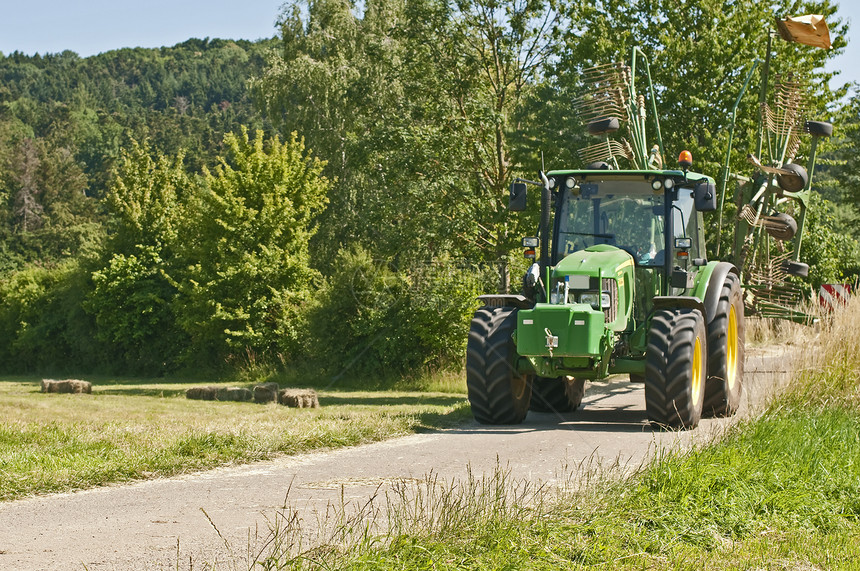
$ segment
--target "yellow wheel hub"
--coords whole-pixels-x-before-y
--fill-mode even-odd
[[[737,363],[738,353],[737,349],[738,343],[738,327],[736,314],[734,306],[732,304],[729,309],[728,320],[727,343],[726,368],[726,378],[728,391],[732,391],[737,381]]]
[[[524,375],[518,375],[514,374],[512,381],[512,392],[515,399],[518,400],[522,399],[526,391],[528,383],[528,378]]]
[[[692,380],[691,384],[692,394],[692,400],[694,404],[698,402],[703,388],[702,369],[702,351],[700,338],[697,336],[695,340],[692,367]]]

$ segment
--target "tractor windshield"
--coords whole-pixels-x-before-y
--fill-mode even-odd
[[[665,245],[664,230],[665,222],[664,191],[652,189],[650,182],[642,179],[609,179],[583,182],[571,188],[565,188],[557,222],[558,236],[555,245],[555,259],[559,260],[571,253],[598,244],[609,244],[623,249],[632,255],[637,265],[660,266],[664,264],[665,256],[664,249]],[[673,209],[674,217],[680,219],[675,223],[682,236],[690,215],[691,205]]]

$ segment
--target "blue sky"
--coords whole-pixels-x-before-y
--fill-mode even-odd
[[[842,71],[836,79],[836,83],[831,83],[832,88],[847,82],[855,82],[860,83],[860,3],[856,0],[840,0],[838,3],[839,7],[838,16],[848,20],[851,28],[849,33],[848,44],[841,55],[831,60],[827,67],[829,71]]]
[[[17,50],[27,54],[60,52],[69,49],[85,56],[123,47],[155,47],[173,45],[192,37],[201,37],[257,40],[276,35],[275,23],[284,0],[173,0],[151,0],[147,2],[123,0],[90,0],[83,2],[72,0],[2,0],[0,12],[0,52],[7,54]],[[836,84],[851,81],[860,82],[860,40],[849,40],[849,44],[842,55],[831,62],[830,69],[842,70]],[[856,0],[840,0],[840,15],[849,18],[855,31],[852,36],[860,38],[860,3]]]
[[[199,38],[256,39],[271,37],[276,34],[275,23],[285,0],[144,0],[1,0],[0,5],[0,52],[7,54],[17,50],[27,54],[60,52],[68,49],[86,56],[124,47],[150,47],[171,46],[193,37]]]

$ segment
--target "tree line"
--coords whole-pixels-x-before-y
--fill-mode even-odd
[[[583,70],[594,64],[626,60],[635,45],[647,54],[657,90],[657,106],[668,154],[692,150],[698,171],[718,175],[726,143],[730,111],[751,62],[762,54],[775,12],[762,3],[664,0],[635,1],[481,0],[293,0],[282,8],[279,38],[258,42],[193,39],[170,48],[118,50],[83,59],[71,52],[42,56],[0,55],[0,369],[10,372],[57,369],[162,374],[183,370],[233,370],[262,362],[284,367],[311,361],[335,375],[346,368],[400,374],[460,364],[469,320],[478,293],[515,289],[524,266],[516,244],[537,227],[537,203],[523,216],[506,213],[507,187],[515,176],[532,176],[540,168],[579,167],[578,149],[589,144],[572,102],[581,94]],[[835,118],[837,136],[827,142],[817,180],[812,232],[803,252],[816,283],[849,279],[858,273],[856,200],[860,187],[848,161],[858,144],[858,97],[829,89],[824,64],[833,53],[776,42],[775,73],[798,73],[808,77],[810,118]],[[838,50],[848,31],[831,1],[778,3],[777,12],[825,14]],[[743,100],[735,135],[737,149],[753,148],[758,96],[752,89]],[[738,168],[745,152],[732,158]]]

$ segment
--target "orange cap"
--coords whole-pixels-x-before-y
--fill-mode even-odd
[[[689,150],[685,150],[680,153],[678,160],[679,164],[684,168],[690,168],[692,165],[692,156]]]

